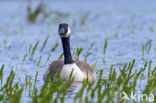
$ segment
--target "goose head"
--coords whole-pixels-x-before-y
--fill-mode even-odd
[[[61,38],[62,37],[69,37],[71,32],[69,27],[67,23],[62,23],[59,25],[59,29],[58,32]]]

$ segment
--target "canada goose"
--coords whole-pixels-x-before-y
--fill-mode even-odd
[[[59,29],[58,32],[61,38],[63,48],[64,56],[64,62],[63,60],[59,60],[53,61],[50,65],[48,69],[45,73],[43,77],[44,80],[46,80],[48,76],[51,72],[53,72],[56,74],[52,77],[52,81],[54,80],[59,69],[61,69],[61,79],[67,81],[68,81],[71,73],[72,71],[72,78],[74,78],[74,82],[81,82],[88,77],[88,81],[92,82],[96,80],[96,77],[92,70],[92,69],[87,63],[80,61],[73,61],[71,54],[70,47],[70,29],[66,23],[62,23],[59,25]]]

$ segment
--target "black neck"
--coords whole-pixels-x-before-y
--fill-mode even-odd
[[[61,38],[63,47],[64,55],[64,64],[72,64],[74,61],[72,59],[70,48],[70,36],[68,37],[63,37]]]

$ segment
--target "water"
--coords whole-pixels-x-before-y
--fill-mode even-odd
[[[58,11],[62,13],[66,13],[70,16],[56,18],[56,14],[52,15],[45,19],[40,15],[36,23],[32,24],[27,21],[27,5],[30,3],[23,1],[0,1],[0,22],[0,65],[5,64],[4,75],[4,83],[12,67],[16,73],[16,78],[14,82],[18,82],[25,83],[25,77],[26,75],[31,78],[32,81],[34,81],[36,72],[38,71],[37,87],[41,88],[44,82],[42,78],[44,73],[52,61],[58,59],[58,58],[62,52],[62,47],[61,43],[60,38],[57,32],[59,23],[63,22],[67,22],[70,26],[72,31],[71,38],[71,48],[72,52],[76,51],[77,47],[83,47],[84,49],[80,56],[80,60],[84,61],[87,51],[91,44],[95,44],[91,50],[92,54],[87,58],[87,63],[91,64],[97,62],[95,72],[102,68],[104,69],[104,77],[107,77],[109,73],[109,69],[111,65],[114,65],[117,69],[136,58],[136,63],[133,72],[137,71],[143,66],[145,61],[152,60],[152,68],[156,62],[156,46],[155,48],[156,40],[156,5],[155,7],[156,2],[151,0],[134,1],[128,0],[120,2],[114,0],[96,1],[92,1],[88,3],[88,1],[76,1],[46,1],[45,3],[47,11]],[[152,44],[149,55],[145,52],[143,60],[142,57],[142,47],[148,40],[152,40]],[[30,56],[29,49],[30,45],[34,46],[37,41],[40,41],[36,51],[32,62],[29,58]],[[106,50],[105,63],[103,63],[103,51],[105,39],[108,39],[108,46]],[[81,20],[81,16],[86,14],[87,12],[89,15],[85,24],[86,25],[80,25]],[[42,52],[40,52],[40,48],[41,48],[45,39],[49,34],[49,38],[46,46]],[[57,41],[59,45],[55,52],[51,52],[51,48],[53,47]],[[27,53],[28,55],[23,65],[22,63],[23,57]],[[41,55],[42,57],[40,66],[36,65]],[[34,9],[38,2],[30,2]],[[51,56],[49,61],[46,60],[50,54]],[[74,27],[74,21],[76,25]],[[142,84],[145,85],[144,81]]]

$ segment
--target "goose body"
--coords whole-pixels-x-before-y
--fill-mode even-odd
[[[61,73],[61,78],[66,81],[68,81],[70,77],[71,74],[71,78],[74,78],[74,81],[79,81],[77,82],[82,81],[86,78],[85,76],[78,66],[74,63],[70,64],[67,64],[63,66]]]
[[[86,63],[81,61],[73,61],[72,58],[70,50],[70,30],[68,26],[68,24],[64,23],[63,23],[59,25],[59,32],[62,42],[63,49],[64,55],[64,62],[63,60],[59,60],[53,61],[50,65],[48,69],[45,73],[43,77],[44,80],[46,80],[49,74],[53,72],[54,74],[54,75],[51,80],[53,81],[56,77],[56,73],[60,70],[61,70],[61,79],[67,81],[70,79],[70,74],[71,76],[74,80],[76,82],[81,82],[85,79],[87,79],[91,82],[96,81],[96,77],[93,71],[92,72],[92,68]],[[71,74],[72,71],[72,76]]]
[[[81,79],[82,82],[82,79],[86,78],[88,73],[88,80],[92,82],[92,81],[96,81],[96,77],[92,70],[92,69],[87,63],[80,61],[74,61],[75,63],[79,68],[77,69],[81,69],[79,70],[83,73],[84,77],[83,75],[84,78]],[[53,72],[56,73],[60,70],[59,69],[61,70],[61,78],[62,76],[65,77],[65,76],[62,75],[67,72],[63,72],[62,69],[63,69],[64,61],[62,60],[56,60],[58,61],[53,61],[50,65],[48,69],[45,73],[43,77],[44,81],[46,80],[49,74]],[[56,75],[55,73],[52,79],[52,81],[55,79]],[[68,80],[68,78],[64,79],[67,80]],[[80,75],[79,76],[80,78]]]

